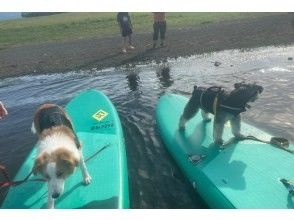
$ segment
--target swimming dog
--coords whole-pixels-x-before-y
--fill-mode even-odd
[[[251,107],[247,102],[252,102],[256,101],[259,95],[263,92],[263,87],[258,85],[254,83],[245,83],[243,82],[234,84],[234,89],[230,92],[226,91],[221,87],[216,87],[216,86],[207,88],[195,86],[191,97],[185,107],[183,113],[180,118],[179,125],[179,130],[184,130],[186,122],[196,115],[200,107],[202,115],[204,121],[210,121],[209,113],[214,114],[213,135],[214,143],[218,145],[223,145],[223,141],[222,137],[225,123],[230,120],[233,135],[238,138],[245,137],[240,133],[241,127],[241,117],[240,113],[244,112]]]
[[[88,185],[91,181],[91,178],[87,169],[82,152],[80,143],[73,129],[73,126],[68,115],[60,106],[53,104],[44,104],[39,107],[35,113],[32,125],[32,132],[38,136],[38,141],[36,145],[37,149],[37,156],[34,162],[32,171],[34,175],[38,174],[42,175],[48,182],[48,199],[47,208],[54,208],[54,200],[58,198],[64,191],[64,185],[66,178],[74,172],[75,169],[79,164],[81,169],[84,183]]]

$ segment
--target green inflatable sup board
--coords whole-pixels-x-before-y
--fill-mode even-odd
[[[213,122],[203,122],[200,112],[192,119],[187,123],[185,131],[179,131],[178,126],[179,120],[188,99],[182,96],[173,94],[166,94],[161,97],[156,107],[156,119],[161,137],[167,149],[183,172],[195,189],[211,208],[294,208],[294,196],[285,185],[279,180],[284,179],[293,184],[294,176],[294,158],[293,154],[275,147],[269,144],[250,140],[246,140],[232,143],[225,148],[221,149],[213,143],[212,132]],[[263,140],[268,140],[272,137],[265,132],[242,122],[242,133],[245,135],[252,135]],[[226,124],[223,138],[225,141],[232,138],[230,124]],[[289,149],[293,149],[293,145],[289,145]]]
[[[124,138],[120,121],[117,111],[109,99],[101,92],[94,90],[90,90],[81,93],[75,97],[66,105],[65,109],[71,118],[76,132],[82,144],[83,152],[85,159],[93,157],[86,162],[87,167],[92,178],[92,183],[88,185],[83,184],[81,172],[79,167],[66,181],[64,193],[55,201],[55,208],[62,208],[66,209],[70,208],[129,208],[129,195],[126,156]],[[7,195],[2,205],[2,208],[46,208],[47,200],[47,186],[46,182],[38,182],[28,181],[16,187],[10,187]],[[16,175],[15,180],[22,180],[31,171],[36,153],[34,148]],[[29,179],[35,179],[39,177],[31,175]]]

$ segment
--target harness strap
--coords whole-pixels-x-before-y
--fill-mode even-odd
[[[233,107],[221,104],[219,105],[223,108],[225,108],[233,110],[240,111],[244,110],[244,108]]]
[[[203,96],[206,92],[208,89],[204,90],[201,94],[200,99],[200,105],[203,109],[203,102],[202,104]]]
[[[213,112],[216,117],[217,110],[218,100],[218,95],[217,95],[214,100],[213,105]]]
[[[200,104],[201,108],[205,109],[205,106],[203,104],[203,97],[205,93],[209,90],[213,89],[214,88],[218,89],[218,91],[216,91],[216,95],[213,102],[213,113],[216,114],[217,107],[218,101],[218,96],[221,92],[222,91],[221,88],[223,87],[212,86],[210,87],[209,87],[202,92],[200,96]]]

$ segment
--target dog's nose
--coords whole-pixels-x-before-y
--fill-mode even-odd
[[[56,199],[57,198],[60,196],[60,193],[53,193],[52,196],[52,198]]]

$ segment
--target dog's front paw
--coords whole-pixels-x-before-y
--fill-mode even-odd
[[[183,126],[179,125],[179,131],[181,132],[185,131],[185,126]]]
[[[240,134],[235,134],[234,136],[239,140],[243,140],[247,137],[246,136],[239,133]]]
[[[84,176],[83,179],[84,184],[88,185],[89,184],[91,183],[92,179],[90,175],[88,174]]]
[[[184,131],[185,129],[185,125],[186,121],[181,115],[179,122],[179,129],[180,131]]]
[[[223,140],[221,139],[217,139],[219,140],[215,140],[214,143],[219,146],[222,146],[223,144]]]
[[[206,118],[202,120],[205,122],[209,122],[213,119],[210,118]]]

